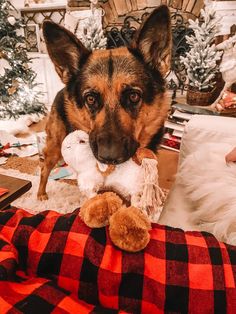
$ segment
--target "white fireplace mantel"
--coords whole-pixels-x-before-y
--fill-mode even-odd
[[[44,94],[43,99],[44,103],[50,106],[52,103],[58,91],[64,87],[64,86],[55,70],[54,66],[51,60],[48,55],[49,54],[39,53],[28,53],[30,58],[32,58],[32,69],[37,73],[36,82],[40,84],[39,86],[40,92],[41,90]]]
[[[25,9],[29,8],[30,9],[35,8],[40,10],[40,8],[48,8],[52,7],[55,8],[55,7],[64,5],[65,7],[67,4],[67,0],[51,0],[47,1],[44,3],[37,4],[31,3],[30,2],[29,7],[25,7],[25,0],[10,0],[10,1],[14,6],[15,8],[20,9]]]

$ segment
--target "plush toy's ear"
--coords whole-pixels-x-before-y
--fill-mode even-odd
[[[143,57],[145,62],[150,66],[155,69],[160,71],[164,75],[167,73],[170,67],[171,53],[172,42],[171,29],[171,21],[169,9],[166,5],[162,5],[153,11],[148,17],[137,33],[136,37],[131,46],[131,47],[139,50]]]
[[[66,84],[70,78],[72,76],[78,72],[80,64],[84,57],[88,56],[90,52],[86,49],[80,41],[69,31],[55,23],[50,21],[45,21],[43,24],[43,33],[48,52],[49,55],[55,66],[56,70],[62,81]]]

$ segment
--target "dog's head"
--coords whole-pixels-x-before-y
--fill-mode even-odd
[[[108,50],[96,50],[92,52],[88,51],[74,35],[64,28],[52,22],[44,22],[43,29],[48,52],[62,81],[66,84],[66,110],[70,123],[80,129],[89,132],[90,145],[96,158],[101,162],[117,164],[126,161],[134,154],[138,146],[144,147],[150,145],[158,131],[162,128],[168,109],[167,101],[165,95],[164,81],[163,76],[169,68],[171,53],[171,27],[169,11],[167,7],[163,5],[152,12],[140,29],[130,47],[125,47]]]

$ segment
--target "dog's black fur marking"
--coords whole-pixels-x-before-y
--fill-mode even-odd
[[[114,66],[111,51],[110,54],[108,61],[108,75],[109,79],[111,79],[114,71]]]
[[[151,67],[146,64],[141,53],[138,49],[133,49],[135,48],[128,47],[129,52],[133,55],[138,62],[142,65],[146,73],[150,74],[149,75],[148,79],[146,80],[143,79],[146,89],[146,91],[143,96],[144,99],[147,104],[152,104],[154,97],[157,92],[164,92],[165,90],[165,81],[160,72]]]
[[[147,148],[148,148],[154,152],[156,152],[158,147],[159,146],[161,141],[164,134],[164,127],[162,127],[152,138],[148,145],[147,144]]]
[[[65,126],[66,130],[67,135],[68,134],[73,131],[73,129],[70,122],[69,122],[66,114],[64,100],[64,96],[65,88],[64,88],[58,92],[55,98],[54,102],[56,110],[60,118],[63,122]]]
[[[78,69],[80,70],[84,67],[87,62],[89,58],[92,53],[92,51],[89,51],[81,55],[80,59],[79,60]]]
[[[139,110],[140,104],[140,103],[136,105],[130,103],[127,98],[128,98],[128,94],[131,88],[127,87],[122,93],[120,99],[121,106],[130,114],[133,119],[137,118]]]
[[[78,70],[77,74],[72,76],[66,87],[67,91],[68,91],[68,95],[74,97],[75,100],[78,107],[81,108],[82,108],[84,104],[83,101],[81,93],[81,83],[82,79],[83,79],[81,74],[83,70],[83,69],[87,64],[90,56],[92,52],[90,51],[89,51],[86,53],[81,55],[81,58],[79,59]]]

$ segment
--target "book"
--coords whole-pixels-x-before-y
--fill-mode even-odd
[[[180,106],[174,105],[173,105],[170,113],[167,120],[165,121],[164,128],[164,134],[161,143],[160,147],[164,148],[179,152],[181,143],[181,140],[184,132],[185,126],[188,122],[194,113],[190,112],[186,112],[185,110],[185,106],[183,110],[182,111]]]
[[[197,106],[192,106],[185,104],[176,103],[171,106],[171,111],[164,125],[165,131],[164,129],[164,134],[163,138],[161,142],[161,147],[177,151],[180,149],[181,141],[184,131],[186,125],[193,115],[197,114],[208,115],[219,115],[219,113],[215,112],[208,108],[204,108]]]

